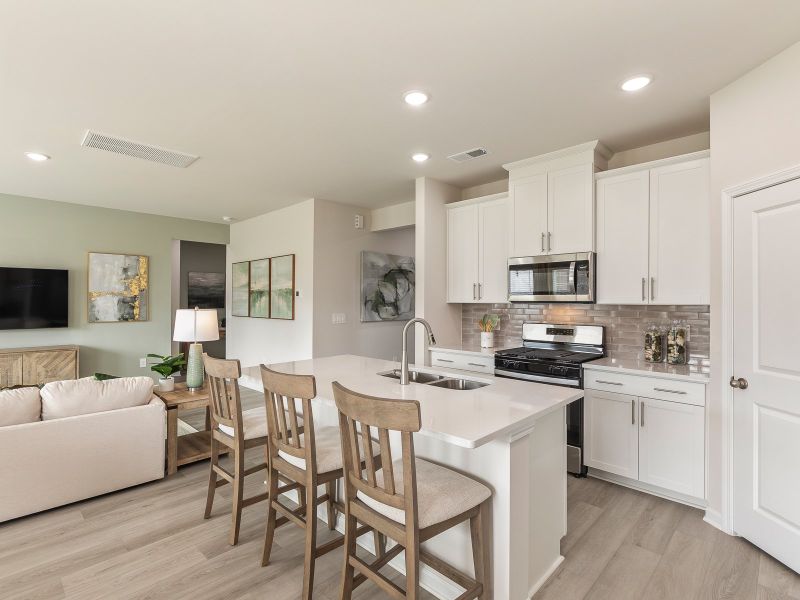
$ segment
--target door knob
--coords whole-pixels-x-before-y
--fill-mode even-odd
[[[728,383],[731,387],[743,390],[748,388],[749,384],[747,380],[743,378],[735,378],[733,375]]]

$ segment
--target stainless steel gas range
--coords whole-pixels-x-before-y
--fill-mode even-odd
[[[572,387],[583,388],[583,363],[605,356],[604,327],[596,325],[570,325],[546,323],[524,323],[522,346],[516,348],[501,350],[495,353],[495,374],[499,376]],[[583,399],[570,404],[567,409],[567,455],[568,471],[581,476],[587,474],[583,461]]]

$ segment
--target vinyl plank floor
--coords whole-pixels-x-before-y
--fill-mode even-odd
[[[172,477],[0,525],[0,600],[232,600],[296,600],[302,587],[303,535],[300,529],[289,524],[277,530],[271,564],[262,568],[259,564],[264,536],[265,504],[258,504],[244,509],[239,545],[233,548],[226,542],[230,525],[230,486],[219,487],[211,519],[203,519],[208,467],[206,462],[183,467]],[[800,600],[800,577],[741,538],[730,538],[702,521],[703,512],[598,480],[570,478],[568,486],[568,535],[561,541],[565,561],[534,599],[582,600],[659,598],[692,599]],[[320,600],[337,600],[342,564],[342,551],[333,551],[317,561],[314,597]],[[376,600],[386,597],[373,584],[365,583],[353,594],[356,600]],[[246,495],[264,490],[264,474],[258,473],[247,478]],[[248,465],[264,459],[260,449],[248,452]],[[404,578],[390,569],[383,572],[401,586]],[[320,522],[319,535],[322,542],[333,535]],[[258,393],[248,396],[249,408],[263,401]],[[204,416],[199,412],[197,424],[202,426]],[[423,600],[431,600],[434,596],[423,592]]]

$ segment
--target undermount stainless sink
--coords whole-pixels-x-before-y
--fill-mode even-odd
[[[447,378],[444,378],[428,384],[432,386],[456,390],[472,390],[481,388],[490,384],[472,380]]]
[[[445,378],[444,376],[428,373],[417,371],[409,371],[409,378],[411,382],[423,384],[427,384],[439,381]],[[390,378],[396,379],[400,379],[400,369],[395,369],[390,371],[378,373],[379,375]]]

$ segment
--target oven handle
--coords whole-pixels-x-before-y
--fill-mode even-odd
[[[573,387],[580,388],[580,382],[573,379],[560,378],[534,375],[503,369],[495,368],[495,374],[504,377],[519,379],[538,382],[554,384],[559,384]]]

